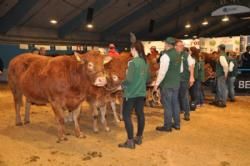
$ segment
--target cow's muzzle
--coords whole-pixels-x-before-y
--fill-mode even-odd
[[[107,80],[105,76],[100,76],[102,77],[97,77],[94,83],[95,86],[102,87],[106,85],[107,84]]]

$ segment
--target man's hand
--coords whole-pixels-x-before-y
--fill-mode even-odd
[[[194,77],[190,77],[189,83],[190,87],[192,87],[195,81]]]
[[[153,92],[157,91],[158,87],[157,85],[154,85]]]
[[[118,90],[122,90],[123,89],[121,85],[116,89]]]
[[[3,72],[0,70],[0,74],[1,76]]]

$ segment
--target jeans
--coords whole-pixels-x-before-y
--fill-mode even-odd
[[[228,91],[227,89],[226,80],[225,76],[219,76],[221,77],[217,77],[216,84],[217,82],[216,90],[215,101],[220,101],[224,103],[225,104],[226,104]]]
[[[173,118],[174,122],[175,127],[180,127],[180,110],[178,96],[179,91],[179,87],[175,88],[161,88],[161,101],[164,108],[164,127],[166,127],[168,129],[172,128],[172,120]]]
[[[228,91],[228,97],[232,100],[236,99],[235,98],[235,83],[236,77],[234,76],[232,77],[228,77],[227,81]]]
[[[191,99],[194,104],[195,102],[195,105],[202,105],[204,102],[204,93],[202,87],[201,81],[199,80],[195,80],[194,84],[191,88]]]
[[[189,114],[190,110],[189,97],[189,83],[186,81],[181,81],[180,83],[179,94],[180,110],[183,111],[184,111],[184,116],[188,116],[186,117],[190,116],[190,112]]]
[[[137,131],[137,136],[142,136],[143,134],[145,123],[144,111],[145,97],[137,97],[135,98],[127,98],[129,99],[124,98],[123,101],[123,117],[127,134],[129,140],[134,138],[132,119],[131,121],[131,114],[134,107],[136,113],[138,126]]]

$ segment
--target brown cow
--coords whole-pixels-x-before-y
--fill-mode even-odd
[[[106,85],[107,81],[104,75],[104,63],[111,61],[111,58],[104,58],[103,56],[99,56],[86,53],[85,55],[67,56],[60,56],[52,58],[30,54],[23,54],[12,59],[9,65],[8,75],[9,83],[14,98],[16,113],[16,125],[22,125],[20,110],[23,94],[26,98],[25,119],[25,123],[29,123],[29,112],[31,103],[38,105],[50,103],[55,114],[59,127],[58,129],[59,141],[66,139],[64,128],[64,118],[63,113],[65,110],[72,111],[75,127],[76,136],[80,137],[84,137],[80,130],[78,120],[80,112],[81,104],[86,98],[89,87],[99,86],[101,87]]]
[[[106,131],[109,131],[110,129],[107,124],[106,117],[106,108],[107,104],[111,104],[111,106],[113,113],[115,119],[118,124],[120,121],[117,115],[116,110],[116,101],[118,100],[120,105],[122,106],[122,94],[121,90],[117,90],[117,89],[121,84],[121,83],[125,78],[126,71],[128,66],[128,61],[132,59],[131,53],[127,53],[125,52],[116,57],[113,57],[111,62],[105,65],[106,74],[108,81],[108,85],[104,88],[100,88],[92,87],[96,90],[89,89],[87,100],[91,107],[94,120],[93,123],[93,128],[94,132],[98,132],[98,127],[97,123],[98,117],[98,109],[100,110],[101,116],[101,121],[104,125]],[[120,110],[120,114],[122,114],[121,109]]]

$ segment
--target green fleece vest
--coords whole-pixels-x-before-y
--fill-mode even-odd
[[[147,63],[145,63],[144,59],[140,58],[141,57],[137,57],[133,59],[129,62],[129,65],[128,70],[125,81],[123,83],[124,90],[124,94],[123,94],[125,98],[146,97],[146,84],[150,79],[149,67]]]
[[[216,64],[216,75],[217,77],[224,76],[225,72],[224,74],[223,66],[221,65],[219,60],[218,60]],[[224,56],[226,59],[228,63],[228,59],[225,53],[222,53],[219,58],[220,59],[221,56]]]
[[[238,64],[236,59],[230,59],[229,61],[229,65],[231,61],[234,65],[233,71],[231,72],[229,72],[228,76],[231,77],[236,77],[238,73]]]
[[[186,53],[182,53],[183,67],[183,72],[181,74],[181,81],[187,81],[188,83],[190,76],[190,74],[188,60],[188,54]]]
[[[167,72],[163,80],[160,85],[161,88],[178,88],[180,84],[181,75],[180,72],[181,63],[182,59],[182,55],[179,53],[177,53],[175,49],[172,48],[168,50],[167,49],[166,53],[170,60],[169,63],[169,67]],[[165,54],[164,56],[166,56]]]
[[[204,65],[204,61],[196,61],[195,64],[194,72],[194,76],[195,80],[205,81],[205,74]]]

